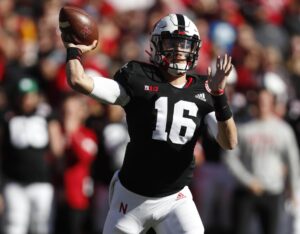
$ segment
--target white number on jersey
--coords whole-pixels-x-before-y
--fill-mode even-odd
[[[168,97],[160,97],[155,103],[155,108],[157,111],[157,118],[156,127],[152,134],[152,138],[156,140],[167,141],[168,135],[172,143],[179,144],[184,144],[192,138],[194,134],[196,127],[195,122],[191,119],[183,116],[185,110],[188,111],[188,115],[193,117],[197,117],[198,108],[196,104],[191,102],[181,100],[175,103],[170,132],[169,135],[166,131],[168,108]],[[181,137],[180,132],[183,126],[186,128],[185,135]]]
[[[20,149],[25,148],[30,146],[36,148],[42,148],[46,146],[49,142],[48,129],[47,123],[45,119],[39,116],[27,117],[19,116],[21,117],[14,117],[9,123],[10,139],[13,146]]]

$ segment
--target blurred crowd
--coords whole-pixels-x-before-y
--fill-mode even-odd
[[[82,62],[87,73],[94,76],[111,77],[122,65],[131,60],[148,61],[149,35],[156,21],[171,12],[185,14],[194,21],[198,28],[202,42],[196,73],[206,74],[208,65],[214,68],[217,55],[228,54],[232,56],[234,67],[230,75],[226,92],[238,127],[257,119],[261,110],[260,96],[257,90],[264,88],[274,96],[272,112],[283,123],[276,129],[279,138],[287,131],[290,140],[286,143],[298,157],[290,156],[287,147],[264,148],[265,152],[283,157],[275,162],[284,165],[280,189],[276,190],[278,214],[273,231],[265,228],[268,218],[260,214],[256,201],[251,203],[253,207],[241,206],[245,209],[252,209],[254,214],[246,214],[248,234],[267,233],[300,234],[300,193],[295,178],[298,174],[300,135],[300,0],[294,0],[87,0],[0,0],[0,107],[1,185],[0,208],[1,232],[11,234],[40,233],[101,234],[108,206],[108,186],[114,171],[121,166],[128,137],[123,110],[119,107],[102,104],[90,98],[73,93],[66,82],[65,67],[65,50],[61,40],[58,25],[59,9],[66,4],[81,7],[96,19],[99,29],[99,46],[83,58]],[[235,203],[237,194],[236,189],[244,186],[244,190],[255,196],[274,194],[260,184],[246,184],[259,173],[245,162],[243,149],[234,156],[222,151],[204,129],[204,138],[199,140],[195,150],[197,166],[191,186],[197,206],[208,234],[231,234],[237,225]],[[251,144],[262,143],[267,146],[272,140],[268,141],[262,134],[260,140],[251,139]],[[259,163],[268,166],[268,161],[260,159]],[[251,199],[243,193],[238,198]],[[292,189],[287,181],[292,181]],[[266,177],[273,175],[271,171]],[[262,172],[261,177],[266,180]]]

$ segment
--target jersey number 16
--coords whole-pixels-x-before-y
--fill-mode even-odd
[[[192,117],[197,117],[198,108],[195,103],[181,100],[174,104],[174,108],[171,127],[169,133],[166,130],[167,125],[168,109],[168,97],[161,97],[155,101],[155,108],[157,111],[157,116],[156,127],[152,134],[152,138],[156,140],[167,141],[168,136],[172,143],[179,144],[184,144],[192,138],[194,134],[196,127],[195,123],[192,119],[183,116],[185,110],[188,111],[188,115]],[[186,128],[185,134],[180,136],[180,134],[182,127]]]

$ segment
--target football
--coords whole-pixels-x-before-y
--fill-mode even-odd
[[[76,7],[70,6],[65,6],[60,9],[59,15],[59,28],[62,34],[63,41],[72,43],[77,44],[91,45],[94,40],[98,40],[98,27],[96,22],[88,13],[81,9]]]

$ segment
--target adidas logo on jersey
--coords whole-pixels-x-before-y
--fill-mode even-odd
[[[195,98],[199,99],[203,101],[206,101],[205,94],[203,93],[198,93],[200,94],[196,94],[195,97]]]

